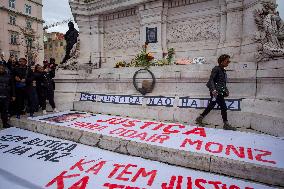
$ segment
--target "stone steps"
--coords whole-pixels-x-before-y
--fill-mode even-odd
[[[97,124],[90,125],[88,118],[82,118],[76,121],[71,122],[65,126],[61,123],[52,123],[42,120],[19,119],[11,119],[12,125],[21,128],[51,136],[76,142],[116,152],[133,156],[137,156],[174,165],[225,175],[282,187],[284,186],[284,162],[283,158],[284,152],[284,141],[279,138],[265,135],[256,134],[241,132],[226,131],[210,128],[201,129],[193,126],[172,126],[171,130],[175,132],[177,128],[190,129],[185,132],[190,135],[185,136],[178,134],[170,133],[170,140],[160,140],[154,137],[153,140],[141,139],[141,133],[140,134],[140,140],[128,134],[134,132],[143,132],[135,127],[123,128],[118,124],[110,125],[106,122],[101,122],[96,119],[101,117],[106,119],[111,118],[117,121],[125,119],[120,117],[100,115],[91,115],[96,118],[92,121]],[[98,126],[99,122],[100,127],[105,125],[106,129],[99,131]],[[130,118],[125,118],[129,121],[134,121]],[[69,114],[67,112],[56,115]],[[44,118],[50,117],[51,115],[41,117]],[[137,120],[141,122],[145,123],[147,121]],[[156,125],[161,122],[155,122]],[[149,129],[146,132],[151,133]],[[151,134],[157,133],[156,131]]]
[[[107,114],[123,116],[129,116],[134,118],[143,119],[153,119],[161,121],[176,122],[180,122],[194,124],[195,118],[203,111],[191,108],[164,107],[154,106],[145,106],[122,104],[117,104],[107,103],[107,109],[106,107],[106,103],[85,101],[76,101],[73,102],[75,110],[82,111],[86,111]],[[256,108],[248,108],[253,102],[249,100],[244,100],[243,105],[242,111],[228,111],[228,118],[230,123],[241,130],[246,130],[259,133],[263,133],[279,137],[284,137],[284,118],[280,116],[282,112],[280,111],[278,112],[279,116],[266,115],[265,113],[258,113],[257,110],[264,112],[264,110],[261,110],[260,106],[253,106]],[[218,129],[223,125],[220,112],[219,110],[212,110],[204,120],[206,124],[217,126]],[[280,105],[278,109],[282,108]]]

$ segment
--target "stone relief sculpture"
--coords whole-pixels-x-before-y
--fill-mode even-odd
[[[68,25],[69,29],[64,36],[67,45],[66,46],[66,52],[65,56],[62,61],[62,62],[59,66],[59,68],[73,70],[77,70],[77,65],[76,67],[77,61],[77,59],[79,55],[79,40],[78,35],[79,37],[79,33],[74,27],[74,26],[73,22],[69,22]]]
[[[219,37],[219,24],[217,20],[202,20],[204,21],[199,21],[183,22],[173,23],[168,26],[168,36],[167,38],[169,42],[190,42],[194,41],[211,40],[217,40]]]
[[[138,30],[129,31],[121,33],[113,33],[105,34],[104,41],[105,39],[105,48],[106,50],[119,49],[128,49],[129,47],[136,48],[134,47],[138,48],[139,46],[139,30],[137,29]]]
[[[258,28],[258,32],[257,32],[255,37],[256,41],[260,43],[259,50],[258,48],[259,55],[258,53],[257,58],[259,61],[265,59],[270,59],[274,57],[280,57],[284,56],[284,48],[283,44],[284,40],[284,25],[283,21],[280,17],[278,12],[276,12],[277,4],[270,2],[262,2],[262,9],[254,11],[254,16],[255,22]]]

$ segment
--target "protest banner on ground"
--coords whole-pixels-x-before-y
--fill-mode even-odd
[[[92,132],[100,134],[148,144],[186,151],[202,153],[231,159],[241,161],[279,168],[284,168],[284,161],[283,157],[284,151],[284,141],[279,138],[265,135],[232,131],[227,131],[218,129],[206,128],[189,125],[185,125],[178,123],[166,123],[113,116],[97,114],[92,114],[84,112],[62,112],[57,114],[36,117],[31,119],[34,120],[44,122],[51,124]]]
[[[206,188],[239,189],[268,189],[272,187],[254,183],[198,171],[168,165],[161,163],[140,158],[123,155],[76,143],[47,136],[16,128],[11,128],[0,131],[0,188],[7,189],[37,189],[41,188],[54,189],[139,189],[202,189]]]

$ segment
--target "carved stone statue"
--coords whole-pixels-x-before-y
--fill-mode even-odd
[[[72,57],[71,52],[71,51],[73,47],[77,42],[77,39],[79,35],[78,31],[74,28],[74,26],[73,22],[69,22],[68,25],[69,29],[64,36],[64,37],[66,41],[66,53],[64,59],[63,58],[62,63],[66,63],[66,61]]]
[[[276,12],[277,4],[270,2],[262,2],[263,8],[260,10],[255,10],[254,15],[255,21],[259,31],[258,32],[256,36],[256,39],[261,45],[259,49],[259,55],[258,59],[261,60],[265,58],[269,59],[275,57],[280,57],[284,56],[284,48],[283,44],[284,40],[284,24],[281,18],[280,17],[278,12]]]

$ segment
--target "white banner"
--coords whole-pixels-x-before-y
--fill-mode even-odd
[[[173,107],[176,101],[175,97],[155,96],[143,96],[121,95],[117,95],[97,94],[81,93],[80,100],[81,101],[88,101],[106,103],[118,104],[141,105],[143,104],[143,100],[145,99],[145,104],[148,106],[156,106]],[[185,108],[204,109],[206,108],[208,103],[210,99],[208,98],[197,98],[183,97],[179,97],[177,104],[178,104],[177,108]],[[225,99],[225,100],[228,110],[235,111],[241,111],[241,106],[240,108],[241,100],[243,99]],[[216,104],[215,109],[220,109]]]
[[[142,120],[97,114],[98,115],[81,112],[60,112],[62,113],[32,118],[35,120],[61,126],[69,127],[114,137],[122,138],[127,140],[150,144],[169,148],[201,153],[252,163],[280,168],[284,168],[284,141],[278,138],[265,135],[233,131],[227,131],[220,129],[205,128],[189,125],[185,125],[178,123],[166,123]]]
[[[221,176],[168,165],[153,161],[145,160],[141,158],[127,156],[63,140],[15,128],[11,128],[0,131],[0,189],[38,189],[42,188],[51,189],[206,189],[212,188],[233,189],[269,189],[270,187],[263,185],[239,180]]]

